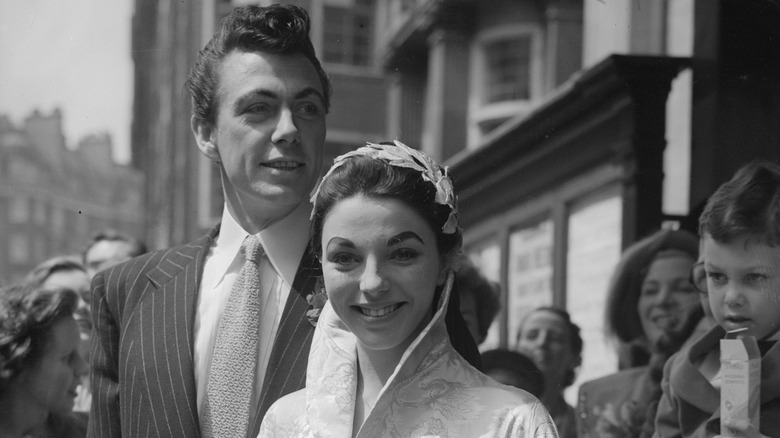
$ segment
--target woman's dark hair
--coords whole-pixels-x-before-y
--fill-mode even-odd
[[[536,308],[527,314],[525,316],[516,335],[516,343],[518,343],[522,335],[522,331],[526,321],[531,315],[542,311],[551,313],[559,317],[565,324],[568,330],[570,345],[570,349],[574,358],[574,366],[567,370],[562,383],[564,388],[573,384],[576,377],[576,368],[580,365],[582,360],[583,340],[581,336],[580,327],[572,321],[569,313],[565,310],[558,307],[548,306],[542,306]]]
[[[0,289],[0,392],[24,369],[37,361],[40,357],[48,339],[49,328],[60,318],[72,316],[77,307],[78,297],[76,293],[68,289],[48,289],[32,285],[15,285]]]
[[[481,354],[483,373],[488,374],[494,370],[503,370],[512,374],[521,382],[520,388],[530,393],[536,397],[541,397],[545,389],[544,375],[534,363],[532,359],[522,353],[505,349],[495,349],[486,351]]]
[[[263,52],[281,55],[289,55],[302,54],[310,61],[318,75],[322,86],[325,109],[329,108],[331,87],[328,77],[317,57],[309,36],[310,28],[310,19],[306,10],[296,5],[275,4],[265,7],[250,5],[234,8],[231,13],[222,20],[219,30],[198,54],[185,85],[189,89],[192,99],[193,112],[195,117],[213,126],[216,121],[218,102],[218,73],[219,65],[226,55],[235,50],[250,52]]]
[[[727,243],[739,236],[755,236],[762,242],[772,247],[780,246],[780,165],[770,162],[757,161],[746,164],[737,171],[731,180],[721,185],[709,199],[700,217],[699,226],[700,235],[708,234],[716,241]]]
[[[492,324],[501,307],[501,292],[499,283],[488,280],[483,274],[467,256],[461,259],[461,260],[455,275],[454,291],[455,289],[461,297],[465,295],[471,295],[476,306],[475,313],[477,317],[478,328],[480,339],[475,340],[479,343],[485,339]]]
[[[608,289],[605,317],[605,330],[608,336],[613,337],[624,343],[631,343],[640,342],[646,339],[637,308],[643,282],[650,266],[658,253],[664,250],[678,250],[690,255],[693,261],[698,259],[699,240],[697,236],[685,230],[672,230],[664,229],[656,232],[651,235],[640,240],[625,249],[613,272]]]
[[[316,255],[321,256],[321,242],[323,223],[333,206],[340,201],[358,195],[378,199],[396,199],[406,204],[419,214],[430,226],[436,237],[437,248],[441,256],[455,255],[460,251],[461,233],[459,228],[452,234],[443,234],[442,229],[451,212],[449,206],[435,203],[436,189],[432,183],[424,180],[421,173],[416,170],[391,165],[381,160],[358,155],[348,159],[324,180],[318,192],[313,214],[311,238],[311,246]]]
[[[86,273],[86,269],[80,257],[75,255],[63,255],[50,258],[39,264],[32,269],[23,280],[23,283],[38,286],[42,285],[52,274],[62,271],[70,271],[74,270],[81,271]]]

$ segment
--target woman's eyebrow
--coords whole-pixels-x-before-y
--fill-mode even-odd
[[[330,247],[332,245],[337,245],[343,247],[351,248],[355,248],[355,245],[351,240],[336,236],[332,238],[327,242],[326,247]]]
[[[414,239],[419,241],[420,243],[425,244],[421,237],[415,233],[411,231],[406,231],[393,236],[387,240],[387,245],[390,246],[395,245],[409,239]]]

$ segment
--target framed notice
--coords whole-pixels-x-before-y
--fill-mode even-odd
[[[568,223],[566,290],[567,308],[574,322],[579,325],[584,343],[583,362],[575,384],[566,392],[566,399],[571,403],[576,403],[576,389],[579,383],[614,372],[617,368],[617,360],[614,346],[606,342],[604,335],[605,308],[608,284],[621,253],[622,217],[622,199],[618,187],[614,187],[576,201],[569,210]]]
[[[552,283],[553,267],[553,253],[554,226],[552,220],[548,219],[529,226],[518,228],[511,233],[509,238],[507,312],[508,347],[514,348],[517,332],[524,316],[530,311],[539,306],[551,304],[553,299]]]

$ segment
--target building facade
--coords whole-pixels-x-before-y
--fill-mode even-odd
[[[615,347],[603,335],[604,307],[608,280],[623,248],[660,227],[680,227],[695,230],[696,217],[707,196],[749,159],[780,159],[780,4],[771,0],[661,0],[657,1],[549,0],[387,0],[378,9],[378,55],[388,76],[388,133],[422,149],[449,165],[460,199],[465,251],[489,277],[502,285],[504,306],[483,347],[515,347],[515,335],[524,315],[539,304],[565,307],[582,330],[586,350],[578,383],[617,369]],[[572,402],[578,384],[566,395]]]
[[[42,114],[36,111],[24,120],[23,126],[15,126],[7,117],[0,117],[0,231],[0,284],[18,281],[33,267],[52,256],[81,253],[94,233],[109,227],[137,236],[142,236],[144,215],[142,201],[143,175],[132,167],[115,164],[111,158],[111,138],[106,134],[96,134],[81,140],[74,150],[67,148],[62,129],[62,113],[55,109],[51,114]]]

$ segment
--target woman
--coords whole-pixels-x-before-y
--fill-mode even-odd
[[[77,293],[79,297],[74,315],[79,328],[80,338],[80,355],[89,362],[92,332],[92,324],[90,300],[90,279],[85,266],[78,256],[62,255],[49,258],[32,269],[25,279],[23,283],[36,287],[68,289]],[[74,411],[78,412],[89,413],[92,399],[89,379],[85,375],[77,390],[77,395],[74,406]]]
[[[56,437],[71,438],[86,436],[86,417],[79,417],[71,412],[80,378],[88,372],[87,367],[79,353],[79,330],[73,315],[79,298],[74,292],[65,289],[55,290],[25,286],[13,286],[0,290],[0,437]]]
[[[328,300],[320,316],[310,353],[306,388],[283,398],[273,405],[264,419],[259,436],[313,436],[358,437],[415,436],[556,437],[553,424],[541,403],[525,391],[499,384],[470,366],[451,346],[444,321],[453,282],[453,268],[460,249],[461,240],[454,195],[450,179],[438,165],[422,153],[397,142],[393,144],[371,144],[337,158],[313,198],[312,245],[321,261]]]
[[[686,231],[662,230],[626,248],[613,274],[608,295],[606,325],[608,332],[619,340],[627,353],[622,359],[620,372],[582,384],[579,390],[579,429],[581,437],[643,437],[652,435],[655,413],[661,393],[660,383],[664,362],[687,341],[703,314],[698,292],[690,279],[691,270],[698,257],[698,237]]]
[[[543,373],[545,384],[545,390],[540,398],[555,422],[559,435],[564,438],[576,438],[576,410],[566,402],[563,396],[563,391],[574,382],[577,370],[581,364],[583,343],[578,326],[572,322],[569,314],[564,310],[553,307],[540,307],[530,312],[521,323],[517,338],[517,349],[533,359],[535,364]]]

